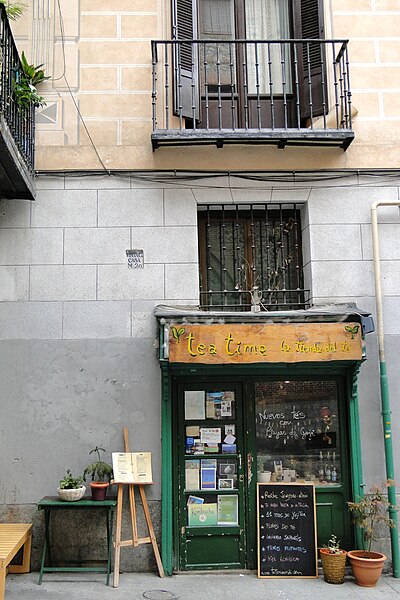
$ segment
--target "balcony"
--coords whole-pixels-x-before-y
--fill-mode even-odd
[[[347,40],[292,39],[288,40],[165,40],[152,42],[152,114],[153,130],[151,138],[154,150],[161,146],[216,144],[218,148],[228,144],[272,144],[280,148],[288,146],[333,146],[346,150],[354,138],[352,127],[352,111]]]
[[[13,96],[13,83],[23,71],[18,52],[12,34],[8,19],[3,5],[0,5],[1,50],[0,55],[1,69],[0,92],[0,197],[4,198],[27,199],[33,200],[35,195],[34,174],[34,139],[35,109],[33,104],[27,109],[22,108],[17,105]]]

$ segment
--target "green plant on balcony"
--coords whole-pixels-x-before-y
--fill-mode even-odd
[[[35,66],[27,61],[25,54],[22,51],[21,60],[22,71],[19,69],[15,70],[15,74],[13,80],[13,98],[19,108],[24,109],[29,109],[32,105],[35,107],[45,106],[46,103],[43,97],[38,94],[37,85],[50,78],[45,76],[45,72],[42,65]]]
[[[20,2],[14,2],[10,3],[9,1],[5,2],[0,0],[0,5],[4,5],[8,18],[11,20],[16,20],[22,16],[27,7],[26,3]]]

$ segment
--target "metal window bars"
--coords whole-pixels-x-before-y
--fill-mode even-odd
[[[200,283],[200,306],[205,309],[226,310],[276,310],[303,309],[309,306],[309,291],[304,289],[301,246],[301,234],[299,204],[273,204],[262,203],[246,205],[198,205],[199,231]]]

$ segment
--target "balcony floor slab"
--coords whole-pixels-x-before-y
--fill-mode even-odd
[[[308,128],[298,129],[237,129],[233,130],[213,129],[197,129],[155,129],[151,136],[153,151],[161,146],[192,145],[215,145],[222,148],[225,144],[262,144],[275,145],[282,149],[288,146],[317,146],[338,147],[346,150],[354,138],[354,132],[349,129],[312,129]]]

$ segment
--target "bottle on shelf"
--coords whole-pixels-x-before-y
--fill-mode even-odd
[[[331,480],[331,468],[328,461],[327,465],[326,463],[325,472],[325,477],[327,482],[330,482]]]
[[[323,454],[321,450],[319,454],[319,459],[318,476],[319,481],[322,482],[324,481],[325,473],[323,462]]]
[[[332,481],[333,483],[337,483],[338,479],[338,470],[336,464],[336,453],[337,452],[333,451],[332,458],[333,463],[332,470]]]

